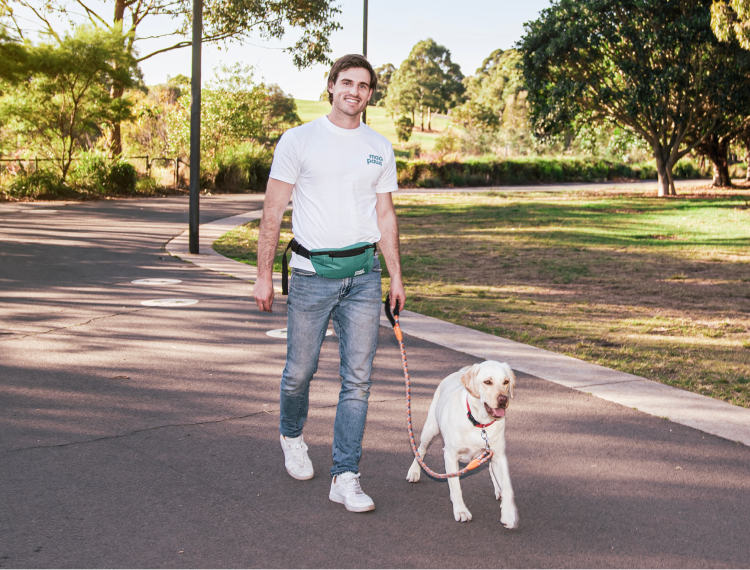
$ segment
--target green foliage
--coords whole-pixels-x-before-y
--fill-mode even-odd
[[[285,95],[277,85],[253,84],[252,67],[238,65],[231,67],[223,66],[217,69],[215,79],[207,83],[202,92],[201,119],[201,147],[203,152],[209,156],[226,147],[250,140],[268,141],[281,135],[284,130],[301,122],[296,112],[296,104],[291,96]],[[190,136],[190,94],[183,92],[174,107],[166,113],[167,140],[169,151],[184,156],[188,155]]]
[[[454,153],[460,150],[461,140],[451,129],[448,129],[435,140],[434,151],[441,155]]]
[[[76,186],[91,193],[105,195],[125,195],[134,193],[137,185],[137,174],[133,165],[121,159],[112,160],[106,153],[94,151],[82,154],[72,170],[71,179]]]
[[[256,39],[283,39],[292,28],[296,41],[284,49],[291,55],[296,66],[302,68],[317,63],[329,63],[330,35],[341,27],[334,19],[340,10],[332,0],[296,0],[292,2],[276,0],[238,0],[231,2],[220,0],[203,0],[203,44],[223,43]],[[17,7],[51,37],[58,38],[63,34],[54,28],[59,23],[60,29],[73,28],[80,24],[80,13],[85,10],[86,19],[95,25],[107,30],[120,30],[127,39],[125,46],[129,54],[139,54],[139,62],[165,52],[190,46],[190,34],[192,27],[192,3],[184,1],[160,0],[141,2],[110,0],[94,3],[83,3],[76,0],[2,0],[11,9]],[[159,43],[157,49],[147,43],[152,34],[139,31],[141,25],[158,30],[158,37],[167,39],[168,44]],[[149,52],[139,48],[142,41],[153,50]]]
[[[523,69],[532,111],[531,118],[540,136],[547,137],[586,123],[613,122],[648,142],[656,159],[660,182],[660,196],[674,191],[671,171],[675,164],[716,128],[717,118],[742,112],[750,106],[750,57],[735,44],[720,44],[710,29],[710,0],[689,0],[681,2],[664,2],[660,0],[561,0],[543,11],[539,19],[526,25],[526,33],[519,44],[523,57]],[[686,145],[686,136],[694,142]]]
[[[378,78],[378,83],[376,88],[372,95],[369,104],[375,106],[385,106],[385,100],[391,80],[393,74],[396,70],[395,65],[388,63],[374,69],[375,72]],[[324,100],[328,101],[328,93],[326,88]]]
[[[37,170],[32,172],[22,171],[13,176],[7,188],[7,194],[16,198],[68,198],[76,196],[77,192],[68,186],[62,178],[59,173],[48,170]]]
[[[450,51],[430,38],[417,43],[407,58],[393,74],[385,101],[385,105],[392,116],[411,113],[413,123],[415,113],[419,110],[422,120],[422,130],[424,130],[424,112],[444,112],[461,102],[464,89],[462,82],[463,77],[459,65],[452,62]],[[431,117],[428,115],[428,126]]]
[[[730,41],[735,38],[744,49],[750,50],[750,0],[715,0],[711,7],[711,22],[712,28],[718,38],[722,41]]]
[[[264,191],[270,171],[273,155],[272,150],[269,146],[252,142],[245,142],[239,144],[222,148],[211,158],[202,165],[201,179],[208,185],[212,185],[215,189],[229,192]]]
[[[589,182],[626,179],[635,180],[653,179],[657,174],[652,163],[633,164],[590,158],[538,158],[503,160],[490,156],[485,156],[458,161],[397,160],[398,180],[401,187],[481,187],[503,185],[574,182]],[[693,163],[681,161],[675,169],[675,176],[679,178],[698,178],[703,174]]]
[[[88,26],[78,26],[72,35],[65,36],[59,43],[51,43],[29,48],[29,74],[16,88],[3,90],[0,100],[0,122],[18,138],[19,143],[36,155],[53,159],[64,181],[77,152],[90,146],[114,124],[131,116],[128,100],[111,98],[110,91],[114,81],[126,86],[134,84],[135,62],[123,49],[124,38],[116,33],[105,33]]]
[[[396,134],[399,142],[404,143],[408,142],[411,136],[413,129],[414,125],[412,121],[409,117],[403,116],[395,120]]]

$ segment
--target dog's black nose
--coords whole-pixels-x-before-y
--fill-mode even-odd
[[[500,395],[497,399],[498,407],[502,407],[506,406],[508,401],[508,397],[504,395]]]

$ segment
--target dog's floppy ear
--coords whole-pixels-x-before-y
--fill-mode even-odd
[[[463,373],[461,377],[461,382],[466,389],[473,397],[479,399],[480,396],[475,386],[475,381],[479,368],[479,364],[474,364]]]
[[[509,395],[512,399],[513,398],[516,379],[513,371],[508,364],[503,364],[506,369],[509,380],[510,378]]]

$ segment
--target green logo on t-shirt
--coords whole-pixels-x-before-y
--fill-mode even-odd
[[[379,156],[370,154],[367,160],[367,164],[375,164],[381,166],[382,166],[382,164],[383,158]]]

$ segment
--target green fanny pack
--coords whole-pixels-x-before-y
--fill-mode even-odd
[[[295,253],[310,260],[317,274],[323,277],[331,279],[342,279],[366,274],[372,270],[376,247],[373,243],[361,242],[344,248],[324,250],[320,249],[308,250],[299,244],[296,239],[292,239],[288,245],[282,257],[282,294],[288,295],[288,276],[287,253],[290,249]]]

